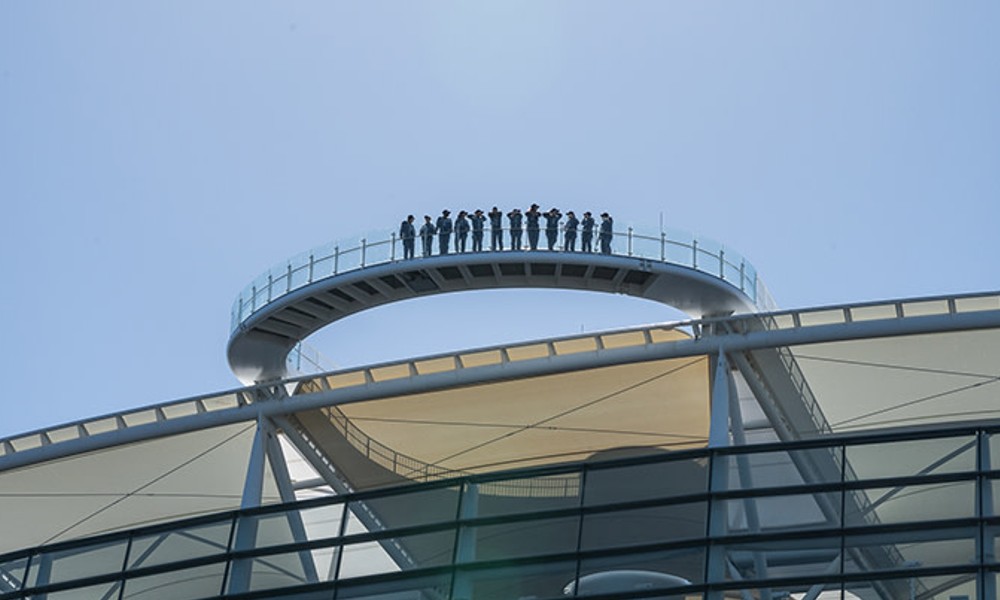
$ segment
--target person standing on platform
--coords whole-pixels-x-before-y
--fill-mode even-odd
[[[436,233],[436,229],[429,215],[425,215],[424,219],[425,221],[420,230],[420,235],[422,242],[423,257],[427,257],[431,256],[432,252],[433,238]]]
[[[546,231],[548,250],[553,251],[557,243],[558,239],[559,223],[562,217],[562,215],[557,208],[553,207],[544,214],[546,221]]]
[[[581,242],[581,251],[584,252],[589,253],[593,251],[592,244],[595,222],[589,211],[583,213],[583,218],[580,224],[582,229]]]
[[[491,251],[501,251],[504,249],[503,238],[502,221],[503,213],[495,205],[488,214],[491,226]]]
[[[600,228],[599,238],[601,251],[602,254],[611,254],[611,244],[613,236],[613,220],[607,212],[601,214],[602,221]]]
[[[564,229],[564,251],[571,252],[575,252],[575,245],[579,223],[573,211],[567,211],[567,220]]]
[[[527,212],[524,214],[527,224],[528,243],[531,250],[537,250],[540,230],[539,225],[539,220],[542,214],[538,211],[539,205],[533,203]]]
[[[464,253],[466,250],[466,243],[470,227],[467,218],[468,213],[462,209],[455,221],[454,227],[456,246],[456,252],[460,252]]]
[[[414,258],[414,248],[416,233],[415,228],[413,224],[415,217],[411,214],[402,222],[400,227],[399,236],[402,241],[403,249],[403,256],[404,260]]]
[[[472,230],[472,252],[482,252],[483,248],[484,226],[486,219],[482,210],[477,209],[473,215],[470,218]]]
[[[511,249],[517,251],[521,251],[521,243],[523,227],[523,216],[520,210],[516,208],[506,215],[509,220],[511,243]]]
[[[444,255],[448,254],[449,250],[450,237],[453,229],[452,221],[450,218],[450,211],[446,209],[442,211],[442,215],[436,220],[436,226],[439,242],[439,254]]]

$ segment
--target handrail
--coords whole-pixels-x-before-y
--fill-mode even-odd
[[[231,332],[235,331],[251,316],[272,302],[301,287],[338,275],[372,266],[403,261],[403,242],[394,231],[367,235],[358,241],[329,243],[299,254],[277,265],[254,279],[239,295],[234,302],[231,314]],[[710,239],[678,230],[663,230],[654,235],[637,233],[629,226],[626,231],[613,233],[611,255],[638,258],[691,268],[726,281],[745,294],[761,313],[776,310],[777,306],[754,267],[738,253]],[[490,250],[491,229],[484,233],[483,253],[508,253],[512,250]],[[554,252],[563,252],[565,231],[561,231]],[[417,262],[421,259],[421,240],[418,235],[414,242]],[[537,252],[547,252],[545,240],[542,236]],[[501,231],[507,246],[509,242],[509,229],[504,227]],[[599,237],[595,234],[593,254],[597,254]],[[568,255],[584,255],[582,251],[567,251]],[[435,235],[432,246],[437,250],[439,241]],[[469,251],[462,253],[455,252],[452,240],[452,254],[475,254]],[[527,250],[526,238],[521,250]]]

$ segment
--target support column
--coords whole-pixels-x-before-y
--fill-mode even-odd
[[[282,503],[296,502],[293,486],[282,449],[274,427],[266,418],[264,422],[266,430],[266,455],[276,482]],[[304,543],[309,541],[299,510],[290,510],[285,513],[292,536],[296,543]],[[311,583],[319,581],[312,553],[308,550],[301,550],[299,554],[306,581]]]
[[[474,561],[476,557],[476,529],[461,525],[459,527],[453,563],[457,566]],[[469,481],[465,486],[461,497],[458,516],[460,520],[473,519],[478,516],[479,496],[479,484]],[[473,587],[469,575],[456,567],[452,589],[452,600],[468,600],[472,598]]]
[[[982,567],[995,561],[995,542],[990,525],[986,523],[984,519],[993,515],[994,500],[992,487],[993,481],[983,475],[992,469],[990,448],[991,436],[982,431],[978,434],[977,465],[979,474],[977,478],[978,492],[977,512],[979,519],[980,536],[977,561],[979,565],[977,583],[977,597],[986,600],[997,600],[996,574]]]
[[[241,502],[241,510],[260,506],[262,498],[266,451],[266,428],[263,417],[258,414],[257,425],[251,449]],[[243,558],[233,560],[228,585],[228,593],[232,594],[244,592],[249,589],[253,559]],[[239,516],[237,524],[237,528],[232,550],[237,551],[251,549],[256,541],[258,525],[256,517]]]
[[[716,448],[729,446],[729,426],[730,394],[729,373],[730,369],[724,348],[720,347],[718,354],[714,357],[713,364],[714,368],[710,371],[713,382],[711,390],[709,436],[709,448]]]

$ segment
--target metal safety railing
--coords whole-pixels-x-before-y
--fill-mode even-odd
[[[270,303],[299,288],[330,277],[372,266],[404,260],[404,243],[394,231],[368,234],[359,240],[325,244],[286,260],[260,275],[241,292],[234,302],[231,315],[231,331],[235,331],[247,319]],[[654,234],[639,233],[629,226],[625,231],[612,233],[609,255],[632,257],[691,268],[726,281],[746,295],[761,312],[776,310],[777,306],[752,265],[738,253],[713,240],[678,230],[663,230]],[[505,228],[499,231],[505,245],[493,249],[491,229],[487,229],[483,235],[482,252],[510,252],[510,230]],[[559,230],[551,251],[582,254],[579,236],[574,250],[568,250],[565,231]],[[457,252],[455,234],[449,237],[451,254],[472,254],[471,234],[464,246],[465,252]],[[537,252],[549,252],[545,229],[540,229]],[[424,257],[422,239],[418,236],[414,241],[416,261]],[[429,256],[439,256],[439,237],[434,235]],[[600,254],[601,245],[596,232],[592,244],[593,254]],[[527,235],[522,235],[521,250],[531,251]]]

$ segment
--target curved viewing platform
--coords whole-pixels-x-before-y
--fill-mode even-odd
[[[696,317],[775,310],[775,304],[753,266],[740,255],[714,241],[673,230],[650,235],[637,233],[630,228],[614,234],[609,254],[559,250],[490,250],[490,230],[485,231],[483,252],[454,252],[454,235],[451,253],[439,255],[437,235],[433,241],[434,255],[420,257],[421,239],[414,240],[418,257],[405,259],[403,242],[395,233],[371,234],[356,242],[327,244],[289,259],[256,278],[235,300],[232,311],[232,333],[228,350],[230,366],[245,383],[286,376],[286,356],[307,336],[338,319],[384,304],[425,295],[459,291],[507,288],[552,288],[625,294],[666,304]],[[562,231],[555,248],[564,248]],[[505,246],[509,240],[509,231],[503,231]]]

